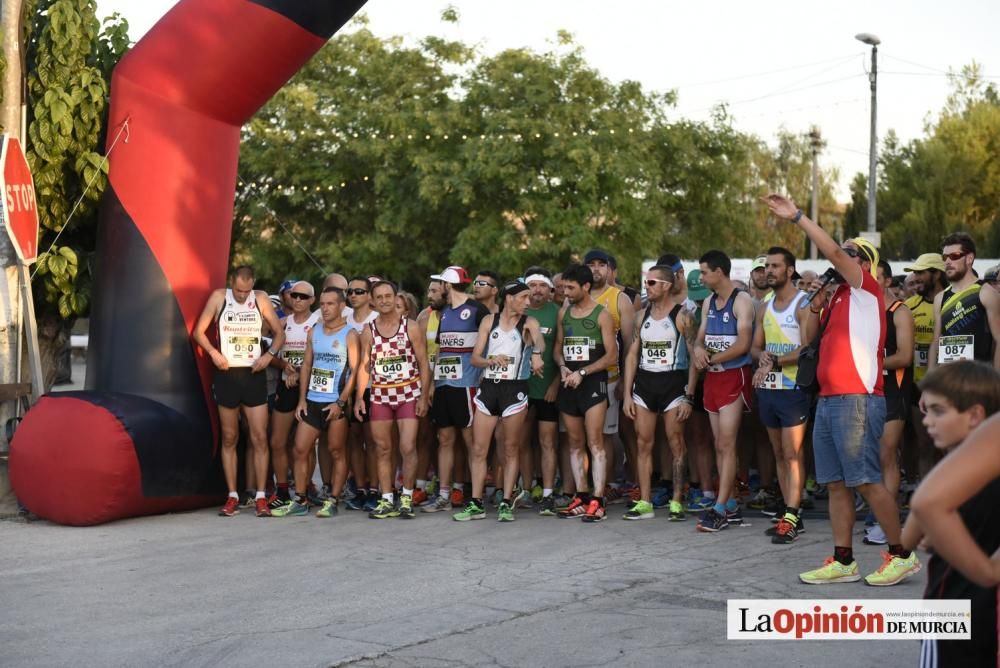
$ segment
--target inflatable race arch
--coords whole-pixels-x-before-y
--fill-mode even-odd
[[[221,500],[225,494],[218,454],[218,419],[211,393],[212,364],[189,336],[211,290],[225,285],[231,236],[241,126],[354,15],[366,0],[181,0],[119,63],[112,77],[108,142],[124,126],[127,138],[110,156],[109,186],[100,213],[86,390],[46,395],[26,414],[11,443],[10,480],[19,500],[36,515],[66,525],[92,525],[127,517],[203,507]]]

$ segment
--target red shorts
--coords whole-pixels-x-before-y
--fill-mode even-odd
[[[369,421],[401,420],[404,419],[417,419],[416,409],[417,401],[412,400],[393,406],[386,404],[382,404],[372,401],[368,416]]]
[[[707,412],[717,413],[723,408],[742,398],[745,412],[750,410],[752,399],[752,369],[750,365],[718,372],[710,372],[705,374],[704,389],[704,407]]]

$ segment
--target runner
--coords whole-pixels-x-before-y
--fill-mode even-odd
[[[500,277],[495,271],[489,270],[482,270],[476,276],[472,283],[473,287],[473,297],[480,303],[491,313],[499,313],[500,307],[497,300],[499,292]]]
[[[673,469],[673,497],[669,503],[669,520],[682,521],[686,519],[682,503],[686,447],[684,439],[684,423],[692,413],[693,397],[687,390],[697,383],[697,371],[688,364],[688,344],[693,343],[697,330],[690,312],[671,299],[671,292],[676,276],[669,266],[655,266],[647,272],[646,285],[648,305],[644,311],[636,316],[634,340],[625,359],[624,375],[625,387],[629,389],[624,398],[624,411],[635,423],[638,444],[637,477],[641,496],[624,515],[625,520],[651,519],[655,516],[651,495],[653,449],[658,418],[662,416],[665,431],[672,455]]]
[[[412,499],[417,465],[416,441],[419,418],[427,412],[428,397],[422,390],[430,384],[430,370],[427,362],[425,340],[419,324],[395,310],[396,286],[386,280],[374,283],[371,291],[378,315],[361,335],[361,359],[354,411],[359,421],[368,413],[377,456],[377,471],[382,498],[368,516],[374,519],[397,517],[411,520],[414,516]],[[402,491],[397,509],[393,502],[394,472],[392,459],[393,427],[398,428],[403,478]],[[371,379],[371,409],[365,406],[364,394]]]
[[[239,497],[237,490],[237,456],[236,447],[239,434],[239,416],[241,409],[247,421],[253,457],[256,489],[254,501],[257,517],[270,517],[265,491],[269,460],[268,454],[267,421],[268,416],[266,374],[262,373],[283,345],[284,331],[266,293],[253,289],[255,278],[252,268],[244,265],[235,268],[230,277],[230,288],[215,290],[210,296],[192,332],[193,339],[210,357],[216,368],[213,381],[213,395],[218,406],[221,436],[221,458],[229,497],[219,514],[223,516],[238,515]],[[262,329],[265,324],[275,333],[271,349],[261,350]],[[213,324],[217,328],[219,349],[211,343],[205,331]]]
[[[327,446],[333,463],[330,496],[322,502],[316,517],[326,518],[337,514],[339,502],[347,475],[347,463],[345,448],[348,431],[346,398],[352,395],[359,355],[359,338],[356,331],[349,327],[343,314],[346,302],[343,292],[330,286],[321,292],[319,313],[322,320],[308,333],[299,372],[298,397],[295,415],[299,423],[295,433],[294,464],[295,496],[271,512],[276,517],[306,515],[310,504],[307,496],[308,484],[312,476],[314,445],[319,435],[326,431]]]
[[[288,450],[289,435],[295,418],[295,411],[299,401],[299,378],[310,331],[320,317],[320,311],[311,312],[310,308],[315,301],[314,287],[306,281],[297,281],[282,293],[291,305],[281,323],[284,328],[285,339],[279,355],[270,364],[279,369],[280,373],[271,421],[271,438],[270,442],[271,460],[276,480],[276,491],[269,503],[272,510],[283,505],[290,499],[288,476],[289,463]]]
[[[751,407],[751,364],[750,350],[754,329],[754,314],[752,300],[748,294],[737,289],[729,277],[732,261],[720,250],[710,250],[700,258],[701,280],[713,293],[703,304],[704,317],[701,323],[692,359],[699,370],[707,370],[704,386],[704,405],[708,414],[715,442],[716,461],[719,478],[719,489],[715,504],[703,514],[697,527],[700,532],[716,532],[727,528],[731,524],[742,524],[742,515],[734,493],[736,473],[736,444],[743,412]]]
[[[553,356],[560,307],[551,301],[554,285],[546,270],[540,267],[531,267],[526,272],[525,282],[530,290],[530,303],[526,314],[538,321],[544,344],[542,355],[543,366],[541,375],[532,374],[528,381],[529,411],[525,424],[524,443],[532,443],[532,436],[537,426],[537,438],[540,449],[540,460],[542,491],[539,514],[546,516],[555,515],[556,509],[554,493],[556,469],[558,462],[558,435],[559,411],[556,399],[559,390],[560,378]]]
[[[434,370],[434,385],[430,415],[438,431],[438,464],[439,488],[437,498],[421,507],[423,512],[436,512],[464,504],[462,485],[453,480],[461,475],[458,464],[465,459],[458,456],[458,450],[468,448],[472,443],[473,400],[480,377],[480,370],[471,364],[472,351],[478,338],[479,325],[489,312],[483,305],[467,296],[461,289],[470,282],[466,269],[456,266],[450,266],[440,274],[430,277],[445,284],[445,298],[447,302],[441,313],[438,334],[438,354]]]
[[[945,266],[945,275],[951,285],[935,298],[934,307],[935,329],[930,351],[929,368],[961,359],[972,359],[992,363],[996,368],[1000,368],[1000,345],[994,350],[993,342],[1000,339],[1000,294],[992,289],[982,290],[983,284],[978,282],[972,268],[976,255],[976,247],[972,238],[964,232],[958,232],[945,237],[942,242],[942,256]]]
[[[560,370],[561,385],[557,400],[567,431],[571,467],[577,493],[568,507],[558,513],[560,518],[581,517],[587,522],[600,522],[606,517],[604,493],[607,467],[603,429],[608,405],[607,368],[617,360],[617,346],[613,320],[603,307],[594,301],[591,294],[594,278],[589,266],[572,265],[563,272],[562,281],[568,304],[561,309],[557,325],[554,359]],[[589,448],[594,486],[593,497],[589,492],[584,450],[585,445]]]
[[[347,501],[347,509],[373,512],[380,498],[377,488],[377,460],[374,443],[367,417],[370,412],[370,387],[364,387],[365,411],[359,421],[354,410],[350,411],[348,416],[349,432],[347,451],[351,469],[354,475],[355,487],[354,497]],[[371,307],[371,281],[366,275],[354,275],[348,282],[348,286],[345,290],[350,306],[345,313],[348,325],[361,335],[378,315]]]
[[[510,281],[503,286],[503,308],[499,313],[483,319],[471,359],[472,365],[483,370],[481,383],[475,398],[476,409],[473,426],[473,446],[470,451],[469,461],[472,477],[472,496],[464,508],[453,516],[458,522],[486,518],[483,496],[487,473],[487,458],[494,432],[500,423],[504,425],[503,434],[497,436],[504,441],[503,482],[503,495],[497,511],[497,520],[503,522],[514,521],[512,495],[519,473],[519,463],[523,431],[528,405],[528,378],[530,374],[540,375],[543,367],[544,342],[537,320],[524,314],[529,302],[529,286],[519,281]]]
[[[767,430],[774,455],[783,504],[777,524],[765,533],[772,536],[772,544],[793,543],[804,530],[801,515],[802,490],[805,481],[802,447],[806,434],[811,402],[811,397],[796,385],[797,363],[801,345],[812,340],[812,331],[805,305],[807,295],[798,289],[794,280],[796,257],[785,248],[776,246],[767,250],[765,276],[773,295],[758,312],[752,352],[759,362],[753,383],[756,388],[760,419]]]

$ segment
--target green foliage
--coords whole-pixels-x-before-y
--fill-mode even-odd
[[[980,256],[996,256],[1000,251],[1000,98],[994,85],[983,80],[978,64],[971,64],[952,77],[953,92],[937,119],[928,124],[923,138],[902,145],[893,132],[887,133],[879,159],[877,223],[882,233],[882,252],[888,257],[909,259],[925,252],[938,250],[941,238],[952,231],[965,230],[975,238]],[[847,221],[857,230],[866,225],[867,194],[865,176],[860,173],[852,184],[852,202]]]
[[[37,294],[65,320],[87,313],[91,280],[89,262],[95,248],[97,205],[107,185],[107,163],[101,152],[106,134],[106,109],[110,71],[128,46],[127,23],[117,15],[106,20],[103,32],[96,16],[95,0],[33,0],[26,3],[25,15],[30,18],[27,60],[28,120],[27,158],[34,174],[40,221],[40,249],[48,249],[58,233],[60,245],[39,256],[38,275],[44,279],[36,286]]]
[[[399,38],[377,39],[360,19],[352,31],[335,36],[244,128],[234,234],[234,262],[253,262],[263,285],[273,285],[288,275],[319,278],[320,270],[301,252],[300,243],[326,271],[379,273],[422,291],[428,276],[449,264],[495,269],[505,276],[519,275],[528,264],[543,264],[557,270],[595,245],[616,253],[623,281],[636,282],[642,260],[669,250],[691,257],[714,245],[737,255],[754,255],[778,236],[793,248],[802,240],[790,226],[774,227],[756,198],[769,188],[788,189],[801,201],[808,201],[810,155],[804,140],[784,132],[775,153],[756,138],[736,132],[722,108],[708,124],[666,119],[676,96],[645,91],[636,81],[610,82],[591,67],[569,33],[561,30],[552,51],[541,53],[516,48],[488,56],[465,44],[430,36],[410,47]],[[824,173],[823,204],[832,201],[831,174]]]

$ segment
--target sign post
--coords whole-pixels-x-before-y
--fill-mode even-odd
[[[18,139],[4,134],[0,163],[0,216],[17,254],[24,329],[28,352],[31,375],[31,391],[33,403],[41,397],[44,387],[35,316],[31,292],[30,275],[28,267],[37,260],[39,220],[34,184],[30,169]]]

